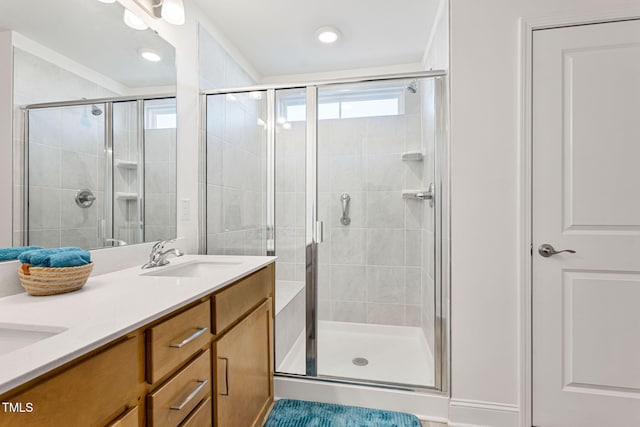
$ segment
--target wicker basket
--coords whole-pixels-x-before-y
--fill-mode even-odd
[[[93,268],[93,262],[83,266],[59,268],[33,267],[28,264],[23,264],[18,270],[18,275],[22,286],[28,294],[38,296],[53,295],[75,291],[83,287],[87,280]]]

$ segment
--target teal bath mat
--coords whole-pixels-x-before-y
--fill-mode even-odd
[[[373,409],[316,402],[283,399],[277,401],[264,427],[420,427],[420,422],[415,416],[405,413]]]

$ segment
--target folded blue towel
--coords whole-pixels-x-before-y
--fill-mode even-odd
[[[90,253],[79,248],[75,247],[65,247],[63,248],[34,250],[22,253],[18,258],[22,263],[26,263],[36,267],[71,267],[85,265],[92,261]]]
[[[25,246],[21,247],[16,247],[0,248],[0,261],[16,260],[22,253],[33,250],[42,249],[42,247],[38,246]]]
[[[86,251],[71,251],[67,252],[58,253],[54,254],[49,257],[49,267],[73,267],[80,266],[88,264],[91,260],[90,253]]]

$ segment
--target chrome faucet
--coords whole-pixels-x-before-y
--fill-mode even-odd
[[[154,267],[167,265],[169,262],[167,258],[171,255],[178,257],[185,254],[177,248],[173,248],[163,251],[165,244],[175,242],[175,240],[164,240],[158,242],[154,244],[151,251],[149,261],[140,268],[145,269],[152,268]]]

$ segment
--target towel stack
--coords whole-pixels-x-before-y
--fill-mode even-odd
[[[5,261],[16,260],[23,253],[29,251],[41,249],[43,248],[39,246],[24,246],[22,247],[14,247],[0,248],[0,261]]]
[[[54,249],[40,249],[27,251],[22,253],[18,256],[18,260],[25,264],[29,264],[34,267],[45,267],[58,268],[82,266],[91,262],[91,255],[89,252],[77,247],[65,247]]]

